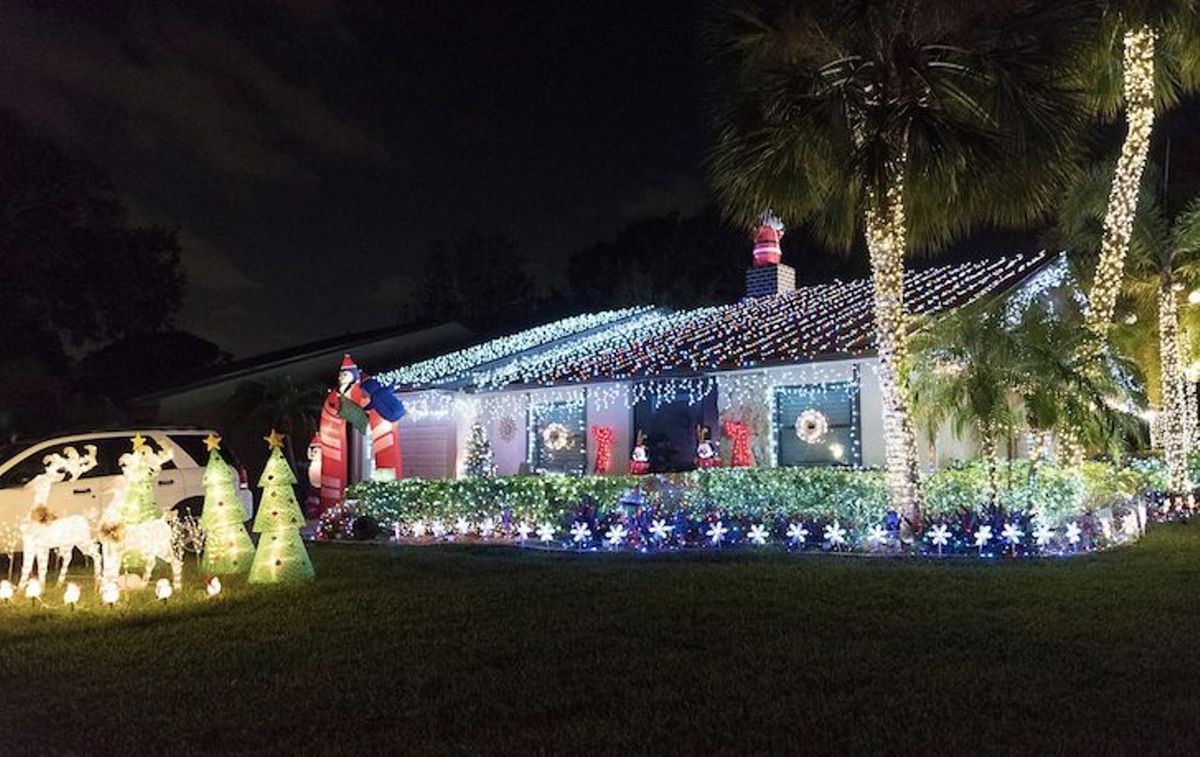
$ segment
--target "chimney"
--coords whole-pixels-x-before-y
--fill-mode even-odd
[[[780,219],[769,210],[762,214],[759,226],[754,236],[753,265],[746,272],[746,297],[759,297],[770,296],[795,289],[795,269],[781,262],[781,249],[780,244],[784,231],[784,225]]]

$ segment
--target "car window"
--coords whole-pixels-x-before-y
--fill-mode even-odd
[[[207,450],[203,436],[195,434],[172,434],[168,437],[172,443],[185,453],[197,466],[202,467],[206,465],[208,457]]]
[[[50,448],[46,448],[41,451],[36,451],[31,454],[5,473],[0,479],[0,488],[18,488],[23,486],[45,470],[45,466],[41,459],[50,452]]]
[[[80,446],[87,444],[94,444],[97,448],[97,466],[82,476],[83,479],[120,475],[119,457],[132,449],[131,437],[118,436],[116,437],[107,437],[81,442]]]

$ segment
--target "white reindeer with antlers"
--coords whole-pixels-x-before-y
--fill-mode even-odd
[[[28,517],[20,526],[23,556],[20,585],[26,585],[36,565],[38,575],[43,583],[48,581],[50,551],[55,550],[59,554],[61,565],[57,580],[61,583],[66,575],[76,548],[93,559],[94,572],[99,575],[101,557],[92,523],[83,514],[59,518],[47,506],[52,485],[68,479],[74,481],[97,465],[96,446],[84,445],[86,454],[81,456],[74,447],[66,447],[61,454],[53,452],[42,459],[47,469],[26,485],[34,491],[34,501]]]
[[[111,491],[112,501],[103,513],[98,534],[103,554],[103,574],[106,579],[118,580],[123,556],[128,553],[140,556],[144,562],[143,581],[148,584],[159,558],[172,566],[172,581],[175,588],[180,588],[182,581],[182,556],[175,549],[171,524],[166,515],[145,522],[132,524],[124,522],[122,511],[132,483],[146,476],[152,477],[158,474],[163,464],[172,457],[172,450],[166,449],[157,453],[144,448],[121,456],[122,476]]]

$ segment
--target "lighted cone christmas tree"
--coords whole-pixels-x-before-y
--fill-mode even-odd
[[[282,436],[273,430],[266,439],[272,451],[257,485],[263,490],[262,497],[252,530],[260,535],[249,577],[250,583],[269,583],[313,579],[314,572],[299,530],[304,524],[304,519],[293,489],[296,479],[293,472],[282,454]]]
[[[493,453],[484,426],[477,422],[472,425],[470,437],[467,444],[465,464],[465,474],[469,477],[483,477],[495,475],[496,469]]]
[[[155,496],[155,480],[161,471],[162,465],[173,457],[170,451],[156,452],[146,444],[144,437],[139,434],[133,438],[133,450],[121,457],[119,461],[124,479],[125,493],[119,504],[119,513],[121,521],[127,525],[139,524],[162,517],[162,511]]]
[[[210,455],[202,480],[205,490],[205,497],[200,522],[205,534],[202,569],[208,575],[222,575],[243,573],[249,570],[254,552],[254,546],[244,524],[250,518],[238,494],[236,473],[219,454],[220,437],[211,434],[204,440]]]

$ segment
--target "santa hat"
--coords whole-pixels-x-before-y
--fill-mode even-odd
[[[360,370],[349,354],[345,354],[339,370],[339,372],[348,371],[354,375],[356,379],[360,376]]]
[[[320,433],[315,433],[312,438],[309,444],[309,448],[322,446],[321,445]]]

